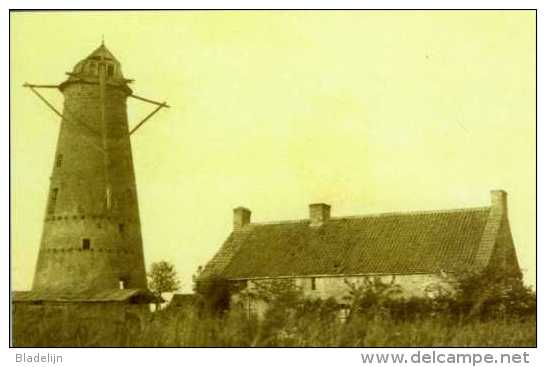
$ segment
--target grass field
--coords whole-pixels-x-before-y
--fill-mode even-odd
[[[100,346],[145,347],[402,347],[411,346],[418,347],[465,346],[480,347],[536,347],[536,317],[532,316],[521,318],[502,318],[487,320],[456,321],[443,315],[405,321],[398,321],[380,316],[357,316],[345,322],[329,317],[289,317],[283,320],[249,320],[243,312],[232,311],[222,316],[200,316],[192,310],[161,311],[148,316],[141,325],[123,322],[110,322],[99,319],[74,320],[68,323],[60,320],[15,320],[13,334],[15,346],[75,346],[79,347]]]

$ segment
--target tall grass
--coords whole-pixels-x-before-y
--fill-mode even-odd
[[[143,347],[405,347],[409,346],[418,347],[465,346],[480,347],[490,346],[501,347],[536,347],[536,316],[495,318],[486,320],[475,319],[455,321],[451,316],[444,314],[429,317],[406,320],[397,320],[385,315],[358,314],[345,322],[332,315],[320,315],[318,311],[309,313],[304,317],[295,315],[275,320],[248,318],[243,309],[233,309],[221,315],[203,315],[196,307],[180,310],[167,309],[148,315],[141,324],[126,322],[107,322],[100,318],[80,320],[74,319],[70,322],[52,318],[14,323],[14,346],[75,346],[79,347],[98,346]]]

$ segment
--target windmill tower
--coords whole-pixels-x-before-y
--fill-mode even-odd
[[[62,119],[58,138],[41,241],[32,290],[65,293],[93,292],[114,289],[147,289],[136,185],[131,148],[130,136],[161,108],[170,106],[134,95],[129,85],[131,80],[124,78],[119,62],[103,44],[76,65],[72,72],[67,73],[68,79],[59,85],[37,85],[25,84],[55,113]],[[155,109],[133,128],[129,129],[126,100],[130,97],[156,105]],[[54,88],[60,90],[65,98],[62,114],[38,92],[38,88]]]

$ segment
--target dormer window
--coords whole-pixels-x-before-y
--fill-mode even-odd
[[[91,62],[89,65],[89,68],[90,74],[95,75],[97,74],[97,64],[95,62]]]

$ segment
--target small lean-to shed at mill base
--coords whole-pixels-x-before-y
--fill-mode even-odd
[[[491,205],[486,207],[431,211],[408,212],[346,217],[330,217],[330,206],[325,204],[312,204],[309,208],[309,218],[303,220],[262,223],[251,223],[251,212],[245,208],[234,208],[234,229],[217,253],[204,268],[200,276],[201,280],[218,277],[252,286],[257,282],[274,279],[290,279],[309,297],[327,298],[332,297],[341,302],[349,289],[346,282],[358,283],[368,277],[376,277],[389,282],[393,281],[400,286],[403,296],[429,296],[428,292],[442,285],[448,288],[455,276],[470,273],[479,273],[488,270],[499,271],[508,276],[521,275],[510,229],[507,213],[507,195],[504,190],[491,191]]]
[[[74,291],[69,293],[56,291],[16,291],[12,293],[13,319],[13,344],[19,346],[77,346],[80,340],[92,346],[120,346],[116,343],[104,345],[105,341],[112,342],[128,332],[141,332],[145,320],[149,318],[149,304],[159,301],[148,289],[108,289],[98,291],[88,290]]]
[[[56,314],[63,318],[69,317],[88,318],[94,318],[114,322],[122,322],[132,318],[141,319],[143,315],[147,313],[150,304],[159,301],[148,289],[108,289],[99,291],[60,292],[48,291],[16,291],[12,293],[12,300],[14,317],[28,315],[41,316]]]

